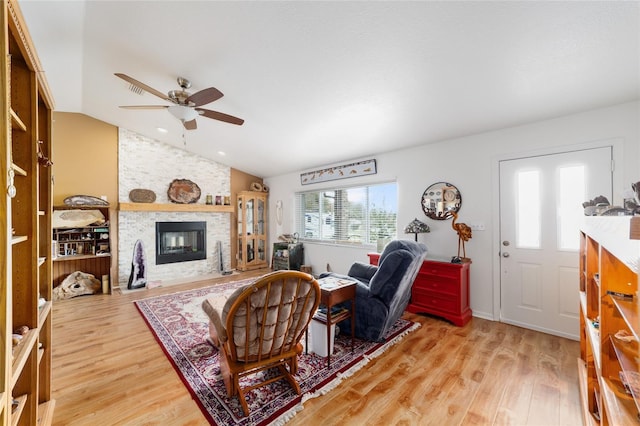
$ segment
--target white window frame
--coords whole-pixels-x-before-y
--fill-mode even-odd
[[[361,185],[333,187],[296,192],[295,197],[295,227],[300,240],[315,243],[373,248],[377,247],[379,240],[389,240],[397,238],[398,194],[397,181],[388,181]],[[363,228],[352,235],[351,228],[357,220],[348,214],[344,215],[348,218],[341,227],[335,216],[339,214],[334,206],[339,202],[335,197],[340,197],[340,193],[345,194],[347,191],[352,194],[360,190],[364,191],[363,197],[364,199],[360,206],[363,210],[361,224]],[[371,211],[379,211],[386,215],[391,215],[393,219],[379,224],[382,231],[375,232],[371,227]],[[378,195],[383,193],[382,186],[387,187],[394,199],[381,201],[372,197],[372,191],[379,189]],[[306,197],[317,198],[317,211],[310,211],[302,205]],[[335,200],[331,207],[325,207],[325,201],[332,198]],[[340,235],[336,236],[336,228]],[[327,208],[333,210],[327,212]]]

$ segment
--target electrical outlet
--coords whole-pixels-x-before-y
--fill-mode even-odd
[[[485,225],[481,223],[476,223],[478,224],[471,224],[469,225],[473,232],[474,231],[484,231],[485,229]]]

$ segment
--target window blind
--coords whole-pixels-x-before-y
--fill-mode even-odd
[[[389,182],[374,185],[332,188],[296,193],[296,216],[295,220],[296,230],[301,239],[353,245],[374,245],[381,239],[388,240],[396,238],[397,232],[397,182]]]

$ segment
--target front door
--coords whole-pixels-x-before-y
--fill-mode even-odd
[[[557,154],[543,155],[500,162],[500,215],[501,321],[515,325],[574,339],[579,339],[579,278],[578,271],[579,225],[584,214],[582,203],[602,195],[612,202],[612,147],[601,147]]]

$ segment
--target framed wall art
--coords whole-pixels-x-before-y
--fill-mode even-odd
[[[357,177],[374,174],[377,172],[375,159],[371,159],[349,164],[341,165],[304,173],[300,174],[301,180],[301,184],[305,185],[353,177]]]

